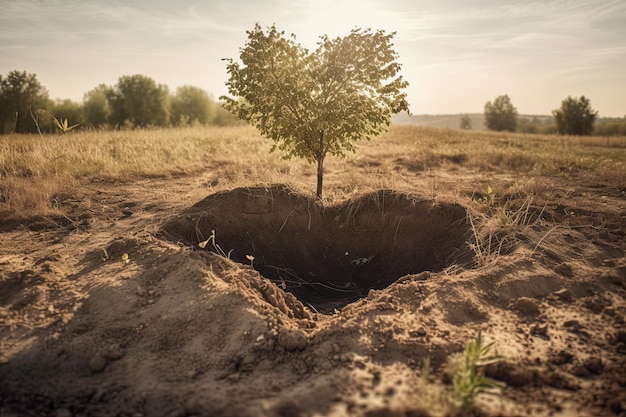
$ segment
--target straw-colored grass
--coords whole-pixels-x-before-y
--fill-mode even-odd
[[[0,135],[0,210],[43,212],[54,209],[54,194],[69,186],[76,187],[91,181],[132,181],[143,178],[189,175],[211,172],[220,178],[220,188],[280,182],[288,183],[293,187],[312,192],[315,185],[315,167],[300,160],[283,161],[279,152],[269,153],[272,143],[250,127],[190,127],[180,128],[115,131],[87,131],[45,135]],[[495,174],[516,178],[525,177],[529,183],[539,184],[538,178],[549,176],[565,177],[587,173],[604,180],[624,183],[626,176],[626,148],[617,146],[625,138],[612,138],[606,147],[606,138],[585,138],[438,129],[400,125],[391,127],[389,132],[369,142],[358,143],[358,152],[345,160],[329,157],[326,163],[325,194],[328,200],[347,197],[355,193],[380,188],[391,188],[433,196],[454,193],[439,175],[430,174],[435,169],[466,176],[477,175],[474,191],[484,186],[486,177]],[[416,186],[415,177],[421,177],[421,183]],[[510,187],[520,187],[513,180]]]

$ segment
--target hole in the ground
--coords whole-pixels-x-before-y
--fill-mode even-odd
[[[236,261],[254,266],[263,276],[293,294],[305,304],[321,312],[329,312],[367,295],[369,289],[383,289],[403,276],[424,271],[438,271],[452,264],[466,262],[472,255],[466,243],[470,229],[466,221],[466,210],[460,205],[421,200],[409,195],[387,190],[381,190],[337,205],[325,206],[284,186],[265,188],[241,188],[208,196],[181,215],[164,225],[164,231],[169,235],[195,245],[208,239],[215,230],[215,242]]]

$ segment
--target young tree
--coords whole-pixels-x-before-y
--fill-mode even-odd
[[[39,123],[50,124],[49,117],[44,121],[41,115],[49,110],[52,105],[46,89],[40,84],[35,74],[30,74],[25,71],[21,72],[15,70],[10,72],[4,77],[0,76],[0,133],[16,133],[37,132]]]
[[[558,133],[572,135],[588,135],[592,134],[594,122],[598,113],[592,109],[589,99],[582,95],[579,99],[569,97],[562,101],[561,108],[551,111],[555,119]]]
[[[317,197],[322,199],[323,163],[328,154],[344,158],[346,151],[355,152],[355,142],[362,139],[368,140],[384,131],[390,124],[391,114],[409,110],[405,94],[400,91],[409,85],[398,74],[401,67],[396,61],[398,55],[392,48],[392,39],[395,33],[387,34],[381,30],[376,31],[355,29],[347,36],[331,39],[327,35],[321,36],[316,49],[312,52],[295,42],[295,35],[286,37],[273,26],[265,33],[258,23],[252,31],[247,31],[248,41],[240,51],[241,65],[232,59],[226,59],[229,78],[226,84],[232,97],[222,96],[225,108],[258,128],[261,133],[275,142],[274,148],[282,150],[285,158],[298,157],[317,164]]]
[[[518,114],[517,109],[512,104],[508,95],[498,96],[494,101],[493,104],[489,101],[485,104],[484,112],[485,124],[488,129],[498,131],[512,131],[510,132],[516,131]]]
[[[210,123],[213,104],[211,99],[206,91],[200,88],[191,86],[182,86],[177,89],[171,100],[171,111],[170,118],[173,125],[182,125],[195,123],[204,124]]]
[[[169,121],[169,93],[166,85],[157,85],[153,79],[143,75],[121,76],[113,89],[108,90],[107,98],[111,109],[111,123],[116,124],[123,125],[127,123],[135,127],[156,126],[165,126]]]

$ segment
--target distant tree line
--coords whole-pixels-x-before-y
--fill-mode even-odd
[[[39,131],[48,132],[56,129],[54,119],[61,121],[66,120],[72,125],[78,124],[82,128],[121,128],[178,126],[195,125],[230,125],[240,123],[234,115],[224,109],[203,89],[192,86],[184,86],[171,93],[166,85],[157,83],[149,77],[142,75],[121,76],[115,86],[100,85],[85,94],[81,103],[70,100],[51,100],[47,90],[38,80],[36,75],[22,71],[11,71],[6,76],[0,75],[0,133],[33,133]]]
[[[598,113],[591,106],[590,100],[584,96],[577,98],[570,96],[563,100],[560,107],[552,111],[552,117],[546,117],[520,118],[517,110],[507,94],[496,98],[493,102],[489,101],[485,104],[484,113],[485,126],[490,130],[529,133],[558,134],[571,135],[589,135],[593,134],[606,136],[613,135],[626,135],[626,116],[622,119],[606,119],[596,125]],[[460,126],[463,130],[468,128],[467,117],[462,117]]]
[[[241,123],[236,116],[224,109],[203,89],[192,86],[184,86],[171,93],[166,85],[157,83],[149,77],[142,75],[121,76],[115,86],[99,85],[85,94],[81,103],[67,99],[61,100],[50,100],[47,89],[39,82],[35,74],[14,70],[5,75],[0,74],[0,134],[19,133],[49,132],[57,129],[54,122],[55,118],[60,121],[67,120],[70,125],[78,124],[80,128],[130,128],[156,126],[217,125],[221,126]],[[515,131],[525,133],[584,135],[592,134],[605,136],[626,135],[626,118],[597,119],[598,112],[592,109],[590,100],[584,96],[578,98],[568,97],[562,101],[561,107],[552,111],[552,117],[521,117],[507,94],[486,103],[484,110],[484,121],[488,129],[499,131]],[[461,117],[460,128],[471,129],[472,124],[468,114]]]

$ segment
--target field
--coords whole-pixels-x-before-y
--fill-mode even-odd
[[[327,159],[323,202],[315,200],[315,167],[299,160],[286,161],[252,128],[186,128],[0,137],[0,416],[411,416],[466,415],[609,416],[626,414],[626,138],[579,138],[453,130],[394,125],[386,135],[358,145],[358,152],[345,159]],[[466,348],[481,341],[497,356],[468,369]],[[505,388],[478,386],[483,375]]]

